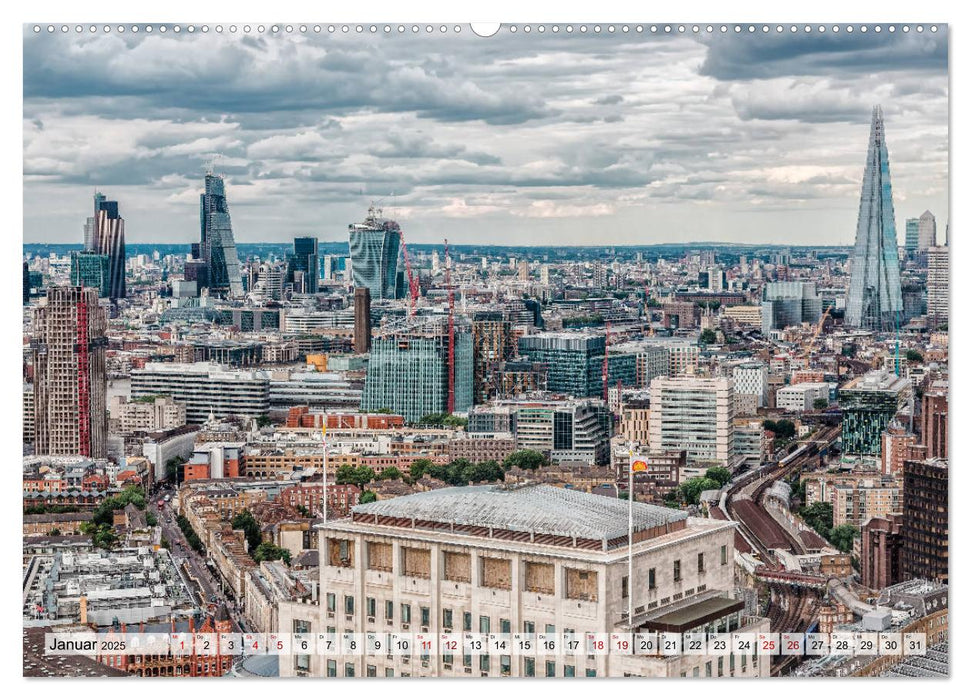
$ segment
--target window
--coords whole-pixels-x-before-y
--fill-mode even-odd
[[[555,570],[553,564],[526,561],[525,564],[525,588],[527,591],[551,595],[555,592],[554,586],[555,576]]]
[[[698,553],[697,557],[698,569],[698,573],[704,573],[705,569],[704,553]]]
[[[327,677],[337,677],[337,664],[336,660],[332,659],[327,659]]]
[[[345,663],[345,677],[355,677],[355,669],[354,664],[350,663]]]
[[[648,573],[648,587],[650,591],[656,589],[656,572],[655,568],[651,568]]]
[[[569,665],[564,665],[564,677],[575,677],[575,666]],[[548,666],[549,669],[549,663]]]
[[[453,615],[451,609],[445,608],[442,612],[443,615],[442,622],[443,627],[448,628],[452,628]]]
[[[480,655],[479,659],[480,659],[479,667],[480,671],[487,672],[490,670],[490,658],[487,654],[485,655]]]
[[[430,626],[430,608],[422,606],[420,609],[420,614],[421,626],[426,627]]]
[[[376,616],[376,599],[372,598],[366,598],[366,615],[372,618]]]
[[[463,654],[463,666],[466,668],[471,668],[472,664],[472,654]]]
[[[500,619],[500,633],[507,634],[511,633],[511,622],[507,619]]]
[[[354,615],[354,597],[345,595],[344,599],[345,605],[345,614],[350,615]]]
[[[385,602],[385,616],[387,621],[389,622],[393,621],[394,615],[394,602],[390,600]]]
[[[327,593],[327,611],[332,613],[336,611],[336,594],[332,593]]]
[[[453,660],[454,658],[452,654],[443,654],[442,657],[443,664],[449,665],[449,666],[453,664]]]
[[[377,675],[376,670],[376,666],[370,665],[366,665],[366,677],[376,677]]]
[[[444,566],[443,579],[450,581],[469,583],[471,582],[471,559],[469,554],[458,553],[454,552],[444,552]]]
[[[394,669],[392,668],[386,668],[385,671],[385,677],[394,677]]]
[[[509,676],[511,672],[511,656],[505,655],[500,655],[500,671],[501,675],[505,676]]]
[[[368,567],[371,570],[390,572],[392,571],[393,551],[392,545],[387,543],[369,542],[367,545]]]
[[[535,633],[535,623],[531,621],[523,621],[523,629],[524,633],[530,634]]]
[[[472,612],[464,612],[463,615],[463,631],[470,632],[472,629]]]
[[[676,583],[681,581],[681,560],[675,560],[673,566],[673,579]]]
[[[410,604],[403,603],[401,606],[401,622],[404,624],[411,624],[411,608]]]
[[[490,617],[486,616],[480,616],[479,621],[479,633],[490,633],[491,622]]]
[[[546,677],[555,677],[556,673],[556,665],[555,661],[546,661]]]
[[[486,557],[480,557],[480,584],[482,587],[506,590],[511,590],[512,585],[511,576],[511,560],[505,559]]]
[[[727,546],[722,544],[721,549],[721,565],[727,565]]]
[[[294,658],[294,668],[298,671],[309,671],[310,667],[310,658],[309,654],[296,654]],[[294,634],[306,634],[310,632],[311,626],[309,621],[295,619],[293,622],[293,630]]]
[[[586,677],[596,677],[597,674],[595,669],[588,668],[587,670],[586,668]]]
[[[622,585],[621,598],[626,599],[629,595],[629,584],[628,577],[624,576],[621,581]]]
[[[566,598],[576,600],[593,601],[597,601],[598,597],[598,576],[597,572],[567,568],[565,569],[566,589]]]
[[[548,634],[555,634],[555,625],[551,624],[547,624],[545,627],[545,633]]]
[[[535,658],[524,658],[524,673],[525,677],[535,677]]]

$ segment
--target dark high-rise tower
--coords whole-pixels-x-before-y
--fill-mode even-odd
[[[371,346],[371,320],[370,311],[371,299],[370,290],[366,287],[359,287],[354,290],[354,352],[360,354],[369,353]]]
[[[207,283],[211,292],[235,297],[242,296],[243,292],[240,268],[225,192],[224,180],[210,171],[205,175],[205,192],[200,197],[200,216],[201,238],[200,251],[205,262]]]
[[[86,250],[90,241],[91,246],[90,250],[99,255],[108,256],[108,266],[107,295],[112,301],[125,298],[126,294],[125,270],[126,264],[125,221],[119,214],[117,201],[108,201],[102,193],[98,192],[93,196],[95,207],[91,240],[87,240],[89,226],[85,227],[86,238],[85,242]]]
[[[845,317],[847,325],[874,330],[891,331],[900,322],[903,308],[901,292],[899,263],[888,154],[885,138],[882,109],[877,105],[873,110],[870,137],[862,187],[854,252],[852,256],[852,273]]]
[[[316,294],[318,290],[319,269],[318,246],[318,239],[314,237],[296,237],[294,241],[294,253],[288,257],[288,281],[295,284],[295,291],[297,291],[295,273],[302,272],[303,283],[300,292],[307,294]]]

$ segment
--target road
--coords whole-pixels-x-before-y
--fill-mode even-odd
[[[164,538],[170,544],[173,560],[194,587],[193,594],[202,610],[214,611],[220,603],[225,603],[230,615],[240,628],[245,630],[245,625],[239,620],[238,606],[226,593],[224,588],[217,579],[217,574],[210,570],[204,557],[190,547],[176,521],[177,514],[172,506],[171,501],[164,502],[160,509],[157,501],[168,495],[174,495],[172,491],[162,489],[151,498],[148,508],[156,516]]]

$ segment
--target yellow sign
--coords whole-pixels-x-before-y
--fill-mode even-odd
[[[635,472],[644,471],[648,471],[648,466],[646,461],[642,459],[633,459],[631,465],[631,470]]]

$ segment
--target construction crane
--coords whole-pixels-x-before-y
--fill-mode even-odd
[[[605,349],[602,368],[603,396],[605,403],[609,403],[609,391],[608,380],[609,366],[608,359],[610,336],[610,322],[609,319],[605,322]]]
[[[823,330],[824,324],[833,306],[829,304],[823,313],[811,338],[806,343],[804,352],[799,356],[803,358],[807,358],[811,352],[814,344]]]
[[[415,311],[420,293],[418,281],[413,275],[407,247],[403,230],[399,228],[400,240],[409,288],[410,298],[408,310],[408,315],[413,316]]]
[[[448,298],[448,367],[447,365],[448,379],[447,412],[451,415],[454,411],[454,293],[451,282],[451,263],[447,239],[444,239],[445,251],[445,282]]]

